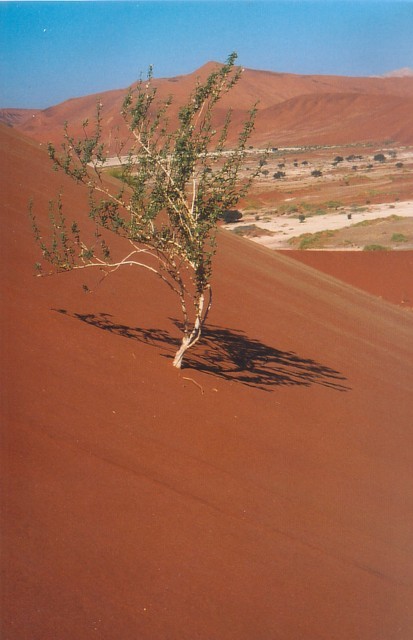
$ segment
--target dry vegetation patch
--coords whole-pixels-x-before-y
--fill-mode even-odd
[[[306,233],[290,239],[289,243],[291,248],[300,249],[321,249],[384,250],[413,249],[413,218],[401,218],[397,216],[389,216],[391,217],[371,220],[365,220],[345,228],[333,231],[329,230],[313,233]]]
[[[255,224],[250,224],[248,225],[244,225],[234,228],[234,234],[250,238],[259,238],[263,236],[273,236],[274,232],[260,228]]]
[[[408,248],[412,247],[413,221],[413,207],[410,215],[403,210],[403,220],[388,220],[381,225],[382,218],[387,218],[392,211],[413,198],[413,147],[395,147],[388,144],[381,146],[360,144],[341,147],[303,147],[270,149],[261,167],[262,171],[250,195],[242,204],[243,218],[230,228],[240,234],[275,248],[292,246],[296,247],[303,243],[303,248],[362,248],[367,244],[377,243],[391,249]],[[247,177],[261,157],[262,150],[251,148],[244,169],[243,177]],[[322,217],[324,228],[309,229],[302,234],[296,232],[296,222],[307,223],[314,217]],[[362,219],[365,215],[369,217],[377,210],[378,223]],[[329,235],[330,219],[335,221]],[[358,227],[349,227],[353,223],[362,222]],[[278,239],[270,239],[270,235],[276,235]]]

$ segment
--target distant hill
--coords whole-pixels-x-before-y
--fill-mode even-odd
[[[409,67],[403,67],[403,68],[391,71],[385,74],[383,74],[383,77],[412,77],[413,75],[413,69]]]
[[[391,77],[360,78],[336,76],[299,75],[246,69],[240,81],[222,102],[217,112],[218,126],[224,117],[224,112],[230,105],[234,110],[234,120],[239,124],[244,120],[247,111],[258,99],[259,109],[255,131],[251,140],[253,144],[293,145],[306,144],[328,144],[370,141],[380,142],[390,139],[400,143],[408,144],[413,142],[413,76],[394,72]],[[37,140],[57,142],[61,139],[63,123],[68,121],[74,134],[80,134],[82,122],[87,118],[93,117],[98,97],[104,105],[103,116],[104,139],[112,151],[116,151],[116,140],[123,122],[120,112],[122,101],[127,89],[119,89],[69,100],[41,111],[3,110],[0,114],[0,119],[14,126]],[[172,94],[175,98],[169,114],[172,120],[176,117],[178,108],[189,94],[198,78],[205,78],[218,63],[210,62],[191,74],[154,81],[160,100]]]
[[[2,108],[4,109],[0,109],[0,121],[8,126],[17,126],[22,125],[26,121],[36,116],[41,110],[33,109]]]

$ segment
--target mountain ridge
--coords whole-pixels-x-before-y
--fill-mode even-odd
[[[311,140],[313,144],[334,144],[336,138],[345,143],[380,141],[392,139],[402,144],[410,144],[413,140],[413,125],[408,114],[413,96],[413,76],[364,78],[344,76],[294,74],[245,68],[237,85],[223,98],[220,106],[224,109],[235,108],[245,115],[256,101],[259,107],[256,128],[250,141],[255,144],[275,143],[288,141],[291,145],[304,144]],[[93,118],[97,99],[103,103],[103,137],[111,150],[115,150],[114,139],[123,123],[120,113],[122,102],[128,88],[123,88],[73,98],[39,111],[31,110],[0,110],[0,120],[43,142],[49,141],[56,143],[61,139],[64,121],[68,121],[75,135],[81,134],[81,123],[87,118]],[[198,78],[202,80],[215,68],[220,67],[219,63],[209,62],[190,74],[152,80],[161,101],[172,95],[174,100],[170,110],[171,119],[176,119],[179,106],[188,97]],[[366,96],[363,102],[359,101],[357,126],[354,131],[348,122],[342,122],[343,95],[354,94]],[[310,98],[289,105],[288,101],[305,96],[317,97],[319,108],[316,121],[325,118],[325,132],[309,118],[305,129],[297,127],[297,122],[306,119],[306,108]],[[371,116],[372,105],[376,106],[381,96],[380,127],[375,123]],[[289,113],[290,106],[296,107],[302,104],[302,114],[296,111]],[[397,108],[397,120],[392,112]],[[329,108],[324,109],[328,100]],[[329,94],[329,98],[320,98]]]

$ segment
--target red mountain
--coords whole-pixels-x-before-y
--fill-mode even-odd
[[[413,93],[413,77],[361,78],[334,76],[307,76],[245,69],[241,80],[222,103],[222,109],[233,106],[239,120],[243,120],[248,109],[258,100],[259,104],[256,132],[251,140],[255,144],[280,144],[284,145],[346,143],[365,141],[381,141],[390,139],[407,144],[413,141],[412,107]],[[120,114],[121,104],[127,89],[120,89],[70,100],[36,113],[33,117],[16,122],[17,128],[38,140],[57,142],[62,138],[63,122],[69,121],[73,133],[80,133],[82,121],[93,117],[97,100],[101,100],[104,106],[103,121],[106,141],[114,151],[118,128],[123,122]],[[170,113],[176,115],[179,105],[188,96],[198,77],[204,79],[216,64],[210,63],[189,75],[156,80],[159,98],[164,99],[172,93],[175,101]]]

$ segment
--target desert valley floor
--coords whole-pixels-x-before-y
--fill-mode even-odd
[[[38,257],[26,209],[32,196],[39,216],[47,217],[48,202],[62,187],[67,211],[87,210],[83,194],[64,175],[53,173],[44,146],[14,127],[0,126],[2,190],[1,218],[2,354],[2,440],[3,597],[1,637],[5,640],[115,640],[351,640],[409,640],[413,637],[412,432],[413,398],[413,251],[276,251],[223,229],[218,234],[213,307],[206,335],[181,371],[173,370],[171,360],[178,338],[174,300],[149,274],[130,269],[112,274],[91,293],[84,293],[79,272],[37,279],[32,268]],[[249,215],[263,216],[261,194],[256,194]],[[400,203],[413,196],[399,175]],[[350,196],[337,207],[351,207],[354,201]],[[391,230],[408,238],[410,231]],[[91,289],[98,277],[90,275]]]

